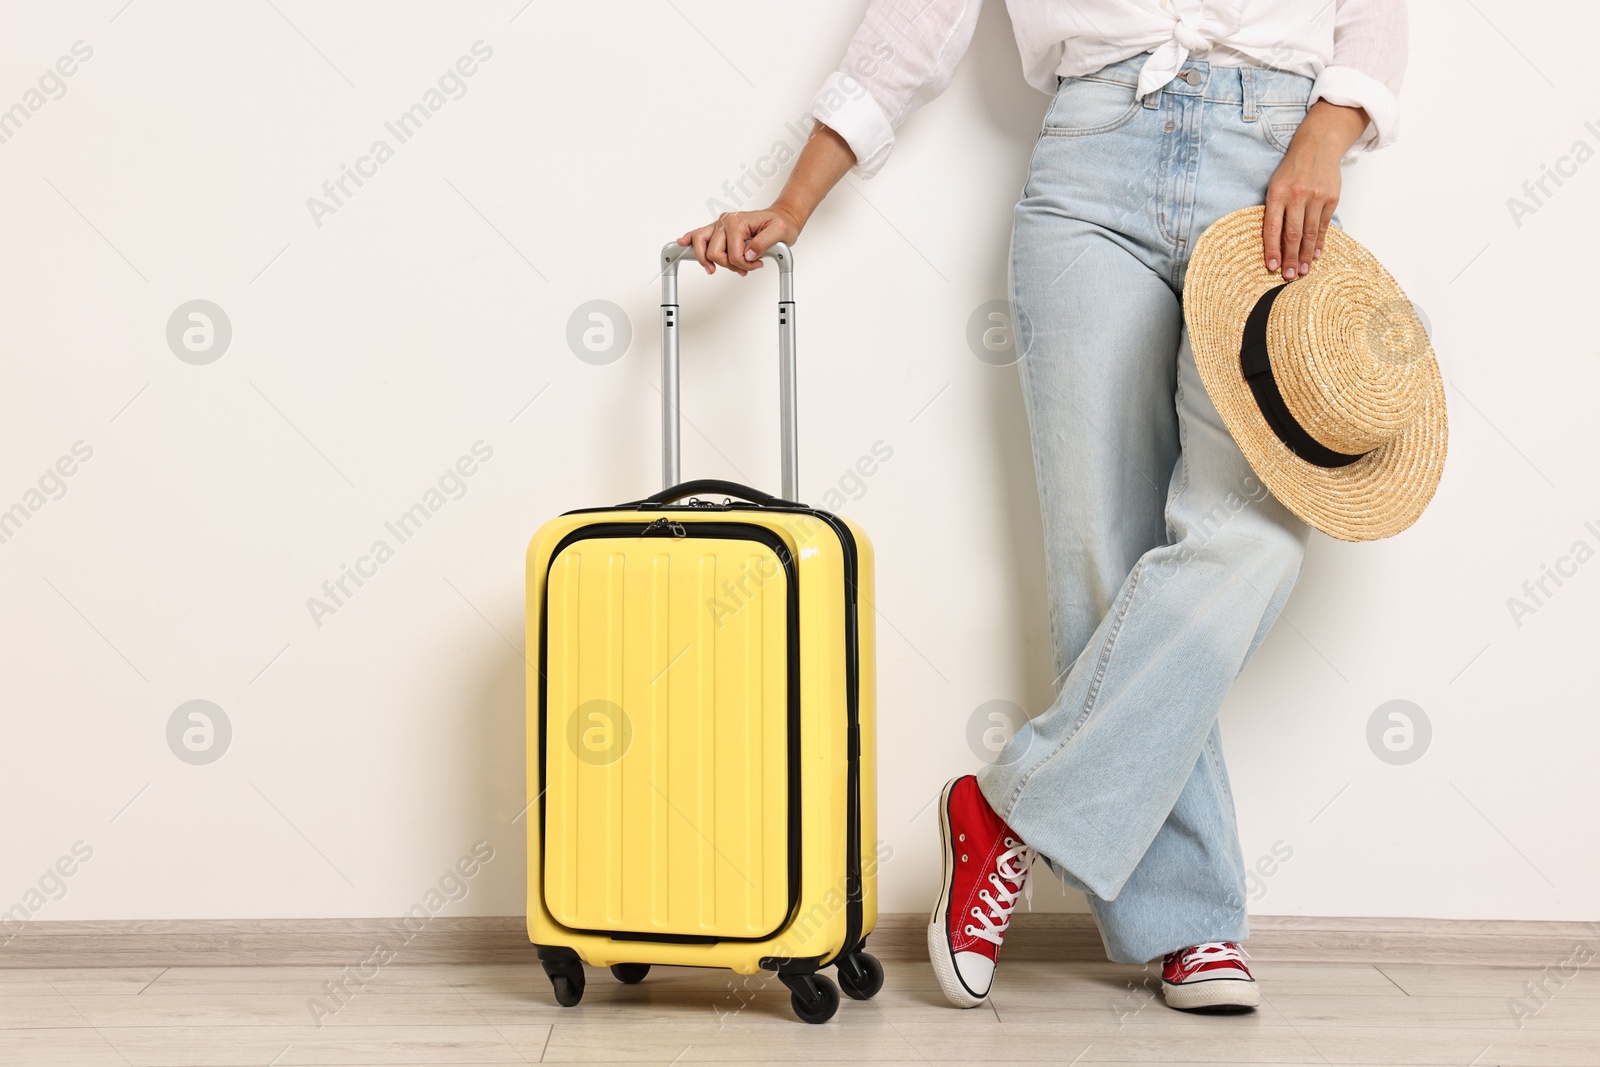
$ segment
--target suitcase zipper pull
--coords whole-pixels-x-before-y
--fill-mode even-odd
[[[645,526],[641,532],[641,536],[648,536],[654,532],[659,531],[670,533],[674,538],[682,538],[686,536],[686,530],[681,523],[665,518],[658,518]]]

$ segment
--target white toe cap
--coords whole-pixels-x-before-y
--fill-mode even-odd
[[[954,963],[962,982],[974,996],[983,997],[987,995],[992,983],[995,966],[994,961],[984,954],[975,952],[958,952],[953,954]]]

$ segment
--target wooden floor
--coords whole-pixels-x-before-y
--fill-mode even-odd
[[[1007,1063],[1240,1064],[1600,1065],[1600,963],[1584,968],[1518,1025],[1509,1003],[1538,972],[1519,967],[1271,963],[1256,966],[1266,1004],[1248,1017],[1195,1017],[1168,1010],[1144,985],[1141,970],[1107,964],[1057,964],[1020,960],[1003,966],[990,1005],[962,1012],[945,1005],[926,962],[889,964],[886,988],[869,1004],[846,1000],[828,1025],[807,1026],[790,1015],[787,990],[760,975],[746,981],[726,972],[657,968],[640,986],[621,986],[607,972],[591,971],[582,1005],[558,1009],[542,971],[521,965],[389,965],[318,1027],[310,1007],[339,969],[314,967],[210,967],[0,970],[0,1065],[209,1065],[626,1063],[630,1065],[702,1063]]]

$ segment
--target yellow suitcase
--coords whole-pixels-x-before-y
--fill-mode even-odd
[[[795,330],[792,251],[780,243],[767,252],[779,270],[782,498],[721,480],[679,482],[677,266],[689,251],[670,243],[661,254],[664,491],[641,501],[563,514],[538,530],[527,554],[528,932],[561,1005],[576,1006],[586,985],[583,964],[607,967],[626,984],[642,980],[652,964],[721,967],[746,975],[775,971],[801,1020],[823,1023],[837,1011],[840,990],[820,969],[833,965],[846,995],[865,1000],[882,988],[883,970],[862,948],[877,919],[872,549],[862,530],[843,518],[796,503]],[[762,979],[729,983],[739,1007]]]

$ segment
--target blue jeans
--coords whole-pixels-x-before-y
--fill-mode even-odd
[[[1267,492],[1234,444],[1199,380],[1184,328],[1180,299],[1190,252],[1205,227],[1226,213],[1264,201],[1267,184],[1306,109],[1311,80],[1285,72],[1187,62],[1184,79],[1143,100],[1134,98],[1138,57],[1061,83],[1037,143],[1015,219],[1011,260],[1011,297],[1044,526],[1051,628],[1059,686],[1053,706],[1019,731],[978,779],[989,804],[1070,884],[1087,893],[1111,960],[1137,964],[1191,944],[1246,938],[1244,869],[1216,717],[1228,690],[1277,617],[1301,570],[1307,528]]]

